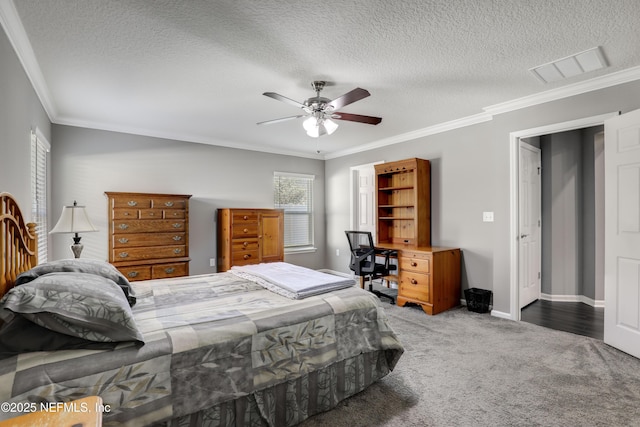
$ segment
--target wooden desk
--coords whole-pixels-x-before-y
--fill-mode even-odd
[[[398,251],[398,289],[397,306],[403,306],[408,302],[419,304],[424,311],[431,316],[459,305],[461,296],[461,280],[460,249],[456,248],[428,247],[415,247],[397,244],[382,243],[376,245],[376,248],[390,249]]]
[[[47,410],[40,410],[22,415],[6,420],[0,422],[0,427],[102,427],[102,399],[98,396],[91,396],[70,402],[51,404]],[[40,408],[39,403],[37,408]]]

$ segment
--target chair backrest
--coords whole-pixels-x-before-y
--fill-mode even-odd
[[[357,274],[355,275],[371,274],[375,269],[375,248],[373,242],[372,234],[370,232],[362,231],[344,231],[347,237],[349,242],[351,253],[351,258],[349,268]]]
[[[374,248],[373,240],[371,232],[365,231],[344,231],[347,237],[349,242],[351,252],[353,253],[355,249],[367,249]]]

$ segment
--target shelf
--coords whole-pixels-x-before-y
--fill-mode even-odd
[[[380,208],[412,208],[415,206],[412,204],[398,204],[382,205],[382,204],[377,206]]]
[[[414,186],[412,185],[410,186],[401,186],[385,187],[381,187],[377,189],[380,191],[384,191],[403,190],[410,190],[414,188]]]
[[[377,219],[382,220],[399,220],[412,221],[416,219],[412,217],[380,217]]]

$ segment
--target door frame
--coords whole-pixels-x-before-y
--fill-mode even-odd
[[[542,175],[541,168],[541,149],[525,141],[525,138],[519,138],[518,143],[519,156],[518,163],[519,170],[522,171],[521,167],[523,162],[523,150],[535,153],[535,165],[538,169],[537,180],[537,191],[535,195],[529,194],[529,201],[533,202],[535,196],[535,202],[537,209],[535,213],[537,225],[535,229],[535,241],[537,244],[535,252],[536,259],[535,261],[537,273],[536,296],[535,300],[540,299],[541,289],[541,264],[542,256],[541,233],[541,223],[542,211],[541,198],[542,190],[541,179]],[[518,300],[519,308],[522,309],[523,305],[521,298],[522,285],[525,279],[520,273],[518,276]],[[520,223],[517,233],[521,236],[518,240],[518,251],[522,250],[522,244],[524,236],[521,234],[523,231]],[[519,261],[518,268],[521,273],[521,262],[528,258],[528,263],[531,264],[531,257],[519,257]],[[518,207],[520,214],[521,212],[523,198],[518,197],[519,202]],[[522,185],[522,177],[519,172],[519,184],[518,188],[520,189]],[[528,301],[525,305],[532,303],[533,301]],[[530,272],[531,265],[528,266]]]
[[[510,272],[509,276],[510,284],[510,308],[509,319],[521,321],[521,311],[519,307],[519,243],[518,239],[519,223],[519,198],[519,157],[520,153],[519,142],[521,138],[527,138],[562,132],[594,126],[603,125],[605,120],[619,115],[618,111],[564,122],[563,122],[512,132],[509,135],[510,165],[510,207],[509,224],[510,254]]]

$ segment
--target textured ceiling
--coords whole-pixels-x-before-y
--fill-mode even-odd
[[[189,1],[149,0],[0,0],[2,22],[53,122],[243,148],[307,156],[329,157],[407,138],[439,124],[484,114],[484,108],[640,66],[640,0],[394,0],[311,1],[303,0],[193,0]],[[370,91],[371,96],[341,109],[345,112],[383,117],[382,124],[375,126],[341,121],[335,134],[313,140],[304,133],[300,119],[257,127],[257,122],[298,114],[301,110],[261,95],[269,90],[301,102],[314,94],[310,84],[314,79],[330,82],[321,95],[333,99],[359,86]],[[543,84],[528,71],[532,67],[600,45],[609,67],[555,83]]]

